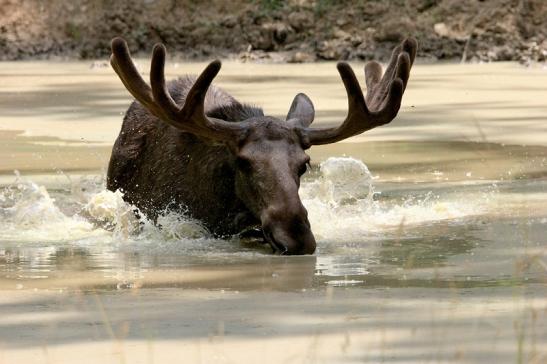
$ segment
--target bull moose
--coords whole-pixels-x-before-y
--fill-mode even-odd
[[[306,172],[310,159],[304,151],[314,145],[334,143],[388,123],[396,117],[417,50],[417,42],[411,38],[405,40],[393,50],[391,59],[383,76],[381,64],[372,60],[365,65],[366,98],[355,75],[348,63],[338,62],[337,68],[347,93],[349,109],[345,120],[337,127],[310,127],[314,119],[314,107],[310,99],[303,93],[296,94],[285,120],[265,115],[262,109],[241,103],[226,92],[210,84],[221,68],[220,60],[212,61],[198,77],[186,76],[167,83],[164,76],[166,50],[162,44],[155,45],[152,55],[149,86],[140,75],[132,61],[126,42],[120,37],[112,41],[111,65],[127,89],[135,99],[125,114],[120,133],[114,145],[107,174],[107,189],[114,191],[119,189],[124,192],[124,199],[153,220],[165,209],[182,210],[200,221],[216,236],[235,235],[252,228],[257,228],[274,251],[283,254],[313,254],[317,246],[305,209],[298,195],[301,176]]]

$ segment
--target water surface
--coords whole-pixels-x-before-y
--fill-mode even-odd
[[[128,98],[109,69],[90,69],[84,63],[35,63],[6,63],[0,76],[7,87],[0,98],[3,107],[0,158],[0,362],[24,362],[39,358],[51,362],[67,362],[83,357],[90,362],[164,362],[179,354],[193,362],[239,362],[249,359],[276,362],[544,362],[547,331],[546,314],[547,153],[543,98],[547,93],[544,70],[524,69],[511,64],[463,66],[417,66],[399,118],[390,125],[344,143],[310,150],[313,167],[305,176],[300,193],[319,244],[315,256],[293,257],[274,256],[260,241],[238,238],[216,239],[189,216],[166,213],[160,220],[161,228],[142,220],[139,224],[120,194],[104,190],[104,169]],[[218,82],[245,101],[260,102],[275,115],[284,115],[293,93],[306,90],[317,104],[319,125],[344,119],[345,98],[332,64],[292,66],[228,64]],[[516,94],[500,89],[503,83],[521,87]],[[203,64],[177,65],[195,71]]]

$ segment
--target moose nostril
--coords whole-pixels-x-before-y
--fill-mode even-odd
[[[274,238],[273,234],[270,229],[263,229],[263,233],[266,240],[270,245],[272,247],[273,253],[278,252],[282,255],[287,255],[288,253],[288,248],[283,244],[278,241]]]
[[[280,255],[289,255],[289,252],[286,246],[283,245],[278,243],[279,244],[275,244],[279,247],[280,247],[279,251]]]
[[[274,239],[271,239],[271,245],[274,253],[277,252],[278,252],[282,255],[288,255],[289,253],[287,246],[279,242]]]

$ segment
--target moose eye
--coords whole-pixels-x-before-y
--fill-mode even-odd
[[[238,157],[236,160],[236,162],[237,168],[243,172],[250,172],[252,168],[250,161],[244,158]]]
[[[307,168],[309,164],[309,162],[307,162],[303,164],[299,167],[298,174],[300,176],[302,176],[307,170]]]

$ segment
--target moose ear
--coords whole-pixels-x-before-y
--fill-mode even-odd
[[[312,123],[314,119],[315,113],[314,107],[312,102],[304,93],[298,93],[295,97],[292,103],[286,119],[295,125],[303,127],[308,127]]]

